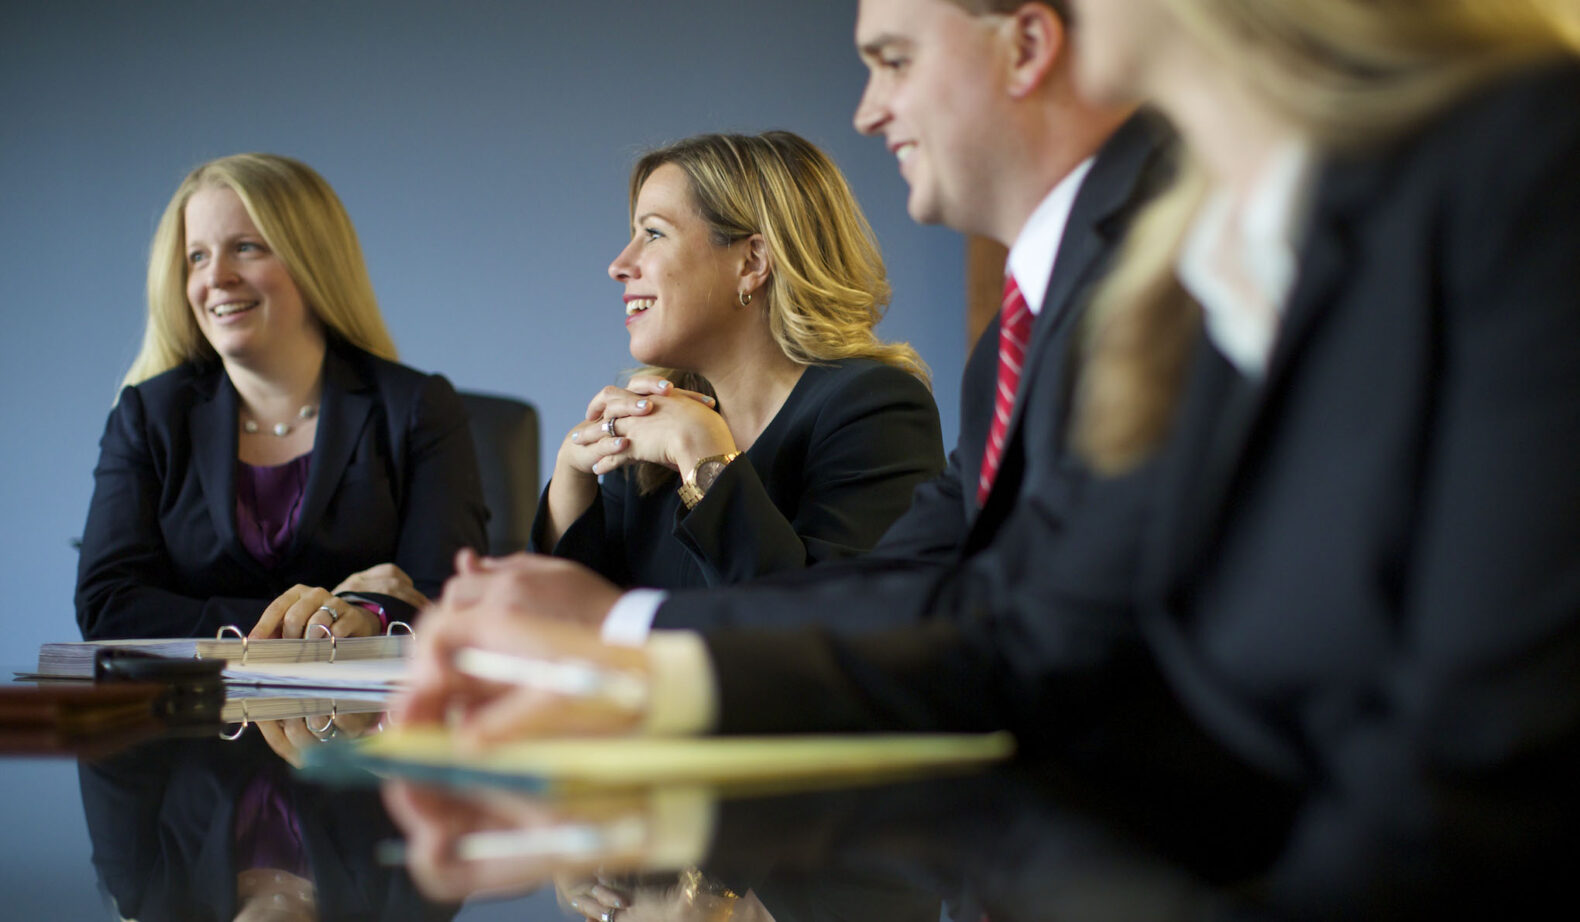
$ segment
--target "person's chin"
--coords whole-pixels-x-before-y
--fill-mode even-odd
[[[932,225],[943,223],[942,211],[938,204],[936,197],[920,194],[913,188],[912,194],[908,200],[907,211],[912,220],[919,224]]]

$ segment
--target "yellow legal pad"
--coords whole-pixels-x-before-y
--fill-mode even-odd
[[[919,734],[672,738],[598,738],[550,739],[498,745],[479,752],[462,752],[443,729],[391,730],[347,745],[314,749],[311,770],[335,774],[347,768],[441,783],[483,782],[535,789],[566,786],[625,786],[670,784],[755,783],[843,778],[985,764],[1010,758],[1014,750],[1014,738],[1007,732],[976,735]]]

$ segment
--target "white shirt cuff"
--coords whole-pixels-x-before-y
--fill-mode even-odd
[[[633,589],[624,593],[610,610],[602,624],[600,635],[603,642],[610,645],[627,646],[641,646],[646,642],[658,609],[668,597],[668,592],[656,589]]]
[[[657,631],[652,633],[645,647],[649,669],[649,698],[644,733],[655,736],[696,735],[710,732],[717,723],[718,698],[717,683],[708,649],[700,634],[689,631]]]

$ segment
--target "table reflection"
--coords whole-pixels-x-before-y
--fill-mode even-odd
[[[563,791],[547,796],[496,789],[440,788],[396,781],[385,785],[385,799],[407,843],[404,856],[416,882],[431,898],[449,900],[524,892],[553,882],[563,909],[573,917],[608,922],[655,920],[939,920],[1183,920],[1207,917],[1228,908],[1222,894],[1081,808],[1075,792],[1016,770],[833,790],[742,796],[739,791],[687,788]]]
[[[150,742],[79,766],[79,780],[96,875],[122,918],[143,920],[423,920],[452,918],[458,906],[422,897],[403,868],[383,866],[376,859],[377,844],[398,835],[374,789],[327,788],[301,780],[293,769],[304,749],[334,738],[376,732],[381,722],[377,712],[251,722],[230,740],[211,734]]]
[[[237,735],[169,738],[80,765],[79,777],[95,872],[121,918],[145,920],[450,919],[467,900],[496,900],[551,888],[564,918],[608,922],[831,922],[837,920],[1012,922],[1197,919],[1236,908],[1237,883],[1186,872],[1190,861],[1164,860],[1135,826],[1114,821],[1118,812],[1033,765],[921,778],[828,782],[820,789],[679,786],[609,787],[581,784],[537,793],[473,783],[442,787],[410,781],[325,786],[297,772],[308,751],[381,731],[382,712],[335,713],[250,723]]]

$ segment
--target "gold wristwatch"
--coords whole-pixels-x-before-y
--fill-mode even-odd
[[[699,460],[677,489],[678,494],[688,510],[694,508],[717,480],[727,465],[741,455],[740,450],[727,453],[705,457]]]

